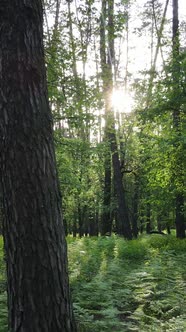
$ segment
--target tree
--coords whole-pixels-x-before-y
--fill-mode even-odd
[[[6,255],[8,292],[9,322],[9,327],[12,332],[18,331],[23,332],[49,331],[72,332],[76,331],[70,298],[67,268],[66,245],[61,210],[61,197],[57,177],[53,140],[51,116],[48,103],[44,59],[42,27],[42,0],[31,1],[1,1],[0,42],[1,46],[0,55],[1,64],[0,69],[0,149],[1,153],[0,158],[1,180],[3,192],[4,216],[4,225],[3,230]]]
[[[101,234],[103,235],[107,234],[111,234],[112,226],[111,209],[111,159],[109,139],[109,133],[110,131],[108,127],[108,114],[110,113],[109,106],[109,97],[112,90],[112,74],[108,67],[107,63],[106,46],[106,29],[105,29],[107,9],[107,1],[102,0],[102,9],[100,19],[100,56],[102,76],[103,86],[103,92],[105,104],[105,124],[104,139],[106,147],[105,151],[104,174],[104,192],[102,221],[102,225]]]
[[[182,47],[182,40],[178,22],[178,1],[173,1],[171,5],[173,8],[173,21],[166,21],[166,14],[168,6],[168,0],[164,2],[164,9],[163,16],[158,14],[158,10],[154,5],[159,3],[156,1],[149,2],[153,7],[153,17],[157,38],[156,46],[152,45],[152,49],[154,49],[150,71],[145,72],[146,77],[149,75],[148,87],[146,97],[146,103],[143,107],[144,112],[137,112],[142,121],[139,126],[141,128],[140,141],[143,147],[140,152],[142,164],[142,168],[140,185],[141,185],[140,209],[139,214],[144,218],[144,211],[146,211],[148,218],[148,204],[150,204],[151,227],[156,227],[163,230],[166,226],[168,233],[176,216],[176,221],[177,237],[184,237],[185,232],[184,227],[184,178],[185,174],[184,167],[184,121],[185,101],[184,97],[185,93],[184,89],[185,83],[184,65]],[[172,39],[172,47],[164,41]],[[161,59],[156,57],[161,50]],[[140,96],[141,103],[144,98]],[[143,87],[146,87],[145,82],[143,82]]]
[[[178,209],[183,218],[184,178],[184,116],[185,106],[184,93],[185,77],[182,26],[181,20],[179,27],[180,37],[178,51],[174,61],[170,61],[173,57],[171,41],[172,37],[172,22],[169,18],[172,2],[168,0],[138,1],[103,0],[100,5],[91,0],[71,2],[65,1],[45,0],[46,59],[49,96],[54,119],[57,162],[63,196],[64,219],[67,226],[67,231],[74,235],[97,234],[98,229],[102,235],[111,233],[113,220],[116,231],[121,234],[125,232],[123,228],[125,219],[132,230],[133,236],[137,236],[138,227],[142,221],[148,232],[153,228],[172,227],[175,216],[176,194],[182,195]],[[119,107],[111,104],[112,91],[125,90],[126,95],[118,97],[124,106],[122,112],[126,111],[127,91],[132,96],[137,85],[136,97],[139,101],[136,111],[129,114],[120,113]],[[179,132],[173,124],[173,109],[180,114]],[[138,53],[140,43],[142,48],[139,54],[143,54],[143,60],[139,64],[140,57],[134,56],[134,50]],[[54,18],[52,27],[51,20],[47,22],[47,15]],[[180,70],[174,70],[180,60],[181,55]]]
[[[183,185],[184,181],[183,158],[182,153],[184,153],[182,148],[181,135],[182,129],[181,112],[180,107],[181,109],[181,104],[179,96],[181,95],[180,86],[180,67],[179,50],[180,46],[179,37],[179,28],[178,5],[178,0],[173,0],[173,14],[172,37],[173,48],[172,50],[173,56],[172,54],[173,60],[173,92],[176,98],[174,98],[173,115],[173,126],[175,134],[175,142],[174,144],[176,152],[176,160],[174,164],[175,179],[176,187],[175,208],[176,216],[175,220],[176,228],[176,234],[178,238],[185,238],[184,201],[184,194]]]
[[[105,105],[105,136],[109,143],[110,147],[110,152],[112,156],[112,160],[114,183],[118,206],[118,211],[117,223],[116,227],[119,234],[122,235],[128,239],[131,239],[132,237],[131,227],[126,202],[125,194],[122,181],[121,164],[120,163],[118,149],[116,135],[114,113],[113,111],[111,98],[113,90],[113,72],[115,65],[114,33],[114,0],[109,0],[107,1],[103,0],[102,3],[101,24],[100,29],[100,53],[102,73],[103,87],[103,93]],[[108,164],[109,160],[109,154],[107,157],[105,171],[105,179],[104,198],[109,196],[109,199],[104,199],[104,202],[110,203],[110,195],[111,185],[109,181],[109,176],[111,175],[111,171],[108,167],[112,167]],[[108,229],[109,234],[110,232],[111,220],[107,220],[108,225],[107,227],[104,225],[104,230]],[[108,41],[106,43],[106,28],[107,30],[107,37]],[[105,224],[106,219],[107,218],[102,218]],[[106,24],[107,19],[108,21],[107,27]],[[106,18],[106,13],[108,14]]]

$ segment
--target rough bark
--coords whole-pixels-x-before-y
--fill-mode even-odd
[[[9,0],[0,0],[0,7],[0,95],[0,159],[1,179],[3,191],[5,219],[4,226],[4,236],[7,266],[8,299],[9,315],[9,327],[12,332],[68,332],[76,331],[70,300],[67,267],[66,244],[61,212],[61,199],[57,177],[52,130],[52,124],[47,95],[42,34],[42,6],[40,0],[31,1]]]
[[[0,184],[0,235],[2,235],[2,231],[3,221],[3,198],[2,193],[1,182]]]

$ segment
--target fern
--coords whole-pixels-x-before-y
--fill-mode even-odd
[[[70,237],[67,239],[68,245],[70,281],[71,285],[75,314],[78,327],[78,332],[107,332],[105,331],[124,332],[136,331],[145,332],[165,332],[169,331],[178,332],[182,332],[186,331],[186,271],[185,267],[186,251],[186,240],[179,241],[172,236],[163,237],[162,236],[145,236],[133,241],[126,241],[115,236],[109,237],[90,238],[74,239]],[[7,316],[5,282],[5,269],[3,257],[2,242],[1,240],[0,255],[0,332],[7,332]]]

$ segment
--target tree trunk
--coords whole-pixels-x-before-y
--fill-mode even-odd
[[[0,184],[0,235],[2,235],[3,220],[3,198],[2,194],[1,181]]]
[[[112,226],[111,207],[111,160],[110,147],[108,147],[106,146],[105,158],[104,165],[104,183],[103,202],[103,209],[101,221],[101,235],[111,234]],[[104,135],[106,136],[105,141],[108,140],[108,135]]]
[[[185,238],[185,228],[184,211],[184,195],[181,193],[176,195],[176,217],[175,221],[176,227],[176,236],[179,238]]]
[[[112,162],[114,177],[114,182],[118,205],[118,217],[117,219],[119,224],[117,226],[120,234],[129,239],[131,239],[132,236],[130,224],[128,216],[128,212],[126,204],[125,195],[123,187],[121,170],[119,157],[117,144],[116,140],[115,121],[112,106],[111,98],[113,90],[113,74],[112,72],[115,64],[114,45],[114,0],[102,0],[102,10],[100,32],[100,38],[101,42],[100,47],[100,53],[102,73],[103,87],[103,92],[105,104],[105,128],[106,136],[110,145],[111,152],[112,156]],[[108,31],[108,41],[107,45],[106,44],[106,27]],[[107,163],[107,168],[109,168],[111,164]],[[108,23],[107,27],[105,26],[107,21],[108,19]],[[109,189],[111,194],[111,186]],[[107,12],[107,18],[105,17]],[[107,52],[106,51],[106,46],[107,46]],[[110,174],[111,176],[111,169]]]
[[[146,215],[146,233],[149,234],[150,234],[151,230],[152,230],[151,219],[151,208],[150,203],[147,203],[147,207],[145,208],[147,208]]]
[[[176,236],[179,238],[185,238],[184,207],[184,193],[182,189],[180,189],[181,185],[184,187],[183,178],[184,169],[183,164],[183,158],[182,153],[184,153],[181,148],[181,124],[180,101],[178,97],[177,97],[174,103],[173,118],[173,127],[175,132],[176,140],[175,144],[174,144],[176,156],[176,161],[174,167],[174,175],[176,179],[178,184],[178,188],[176,188],[175,206],[176,214],[176,218],[175,222],[176,228]],[[174,95],[179,97],[180,91],[180,73],[179,50],[179,29],[178,6],[178,0],[173,0],[173,18],[172,33],[173,51],[172,49],[173,57],[173,83]]]
[[[161,222],[162,214],[158,214],[157,219],[157,226],[158,232],[162,232],[162,223]]]
[[[108,122],[108,106],[107,99],[108,93],[110,86],[110,73],[108,69],[107,61],[106,56],[106,38],[105,33],[106,11],[107,13],[106,6],[106,0],[102,0],[102,10],[100,20],[100,50],[101,66],[102,72],[103,90],[103,94],[105,102],[105,129],[104,140],[106,144],[105,151],[104,173],[104,177],[103,210],[101,224],[101,235],[111,234],[112,223],[111,214],[111,156],[109,142],[109,134],[107,122]]]
[[[42,7],[41,0],[29,1],[7,0],[1,2],[0,41],[1,48],[0,53],[1,64],[0,69],[0,91],[1,95],[0,102],[0,159],[1,179],[3,191],[5,220],[4,225],[4,237],[7,265],[8,300],[9,314],[9,329],[13,332],[72,332],[76,331],[70,300],[67,267],[66,244],[61,212],[61,199],[57,177],[52,130],[52,124],[47,95],[42,34]]]
[[[133,208],[132,225],[132,232],[134,237],[137,238],[138,234],[138,211],[139,195],[139,175],[135,174],[134,187],[134,193],[133,204]]]
[[[147,107],[149,107],[151,103],[152,97],[153,84],[156,73],[156,66],[158,58],[159,50],[161,51],[161,46],[162,42],[161,41],[163,36],[163,32],[165,23],[169,0],[166,0],[162,18],[161,21],[160,27],[158,30],[157,22],[154,5],[154,1],[152,1],[152,12],[153,10],[152,17],[152,26],[156,25],[155,26],[157,35],[157,45],[156,43],[154,58],[153,57],[153,37],[152,40],[152,50],[151,67],[151,71],[149,81],[148,91],[147,98]],[[153,29],[152,31],[152,36],[153,34]],[[163,53],[162,55],[162,60],[163,58]]]
[[[83,235],[83,219],[81,205],[79,200],[77,200],[78,204],[78,223],[79,235],[80,239]]]
[[[114,180],[115,190],[117,198],[118,206],[118,217],[117,219],[118,223],[117,228],[120,235],[122,235],[128,239],[132,239],[132,233],[129,219],[128,210],[126,203],[126,199],[124,190],[123,186],[121,168],[118,151],[116,139],[115,129],[113,127],[113,129],[110,133],[111,144],[112,160],[113,166]]]

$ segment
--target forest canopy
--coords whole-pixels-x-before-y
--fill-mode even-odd
[[[181,238],[185,236],[185,143],[186,130],[185,125],[185,71],[186,67],[185,38],[185,18],[183,1],[114,1],[110,0],[96,1],[87,1],[45,2],[45,48],[49,96],[54,119],[56,150],[60,181],[63,198],[63,208],[66,232],[75,235],[86,235],[109,234],[113,231],[129,239],[144,231],[149,232],[155,230],[169,232],[176,227],[177,236]]]

